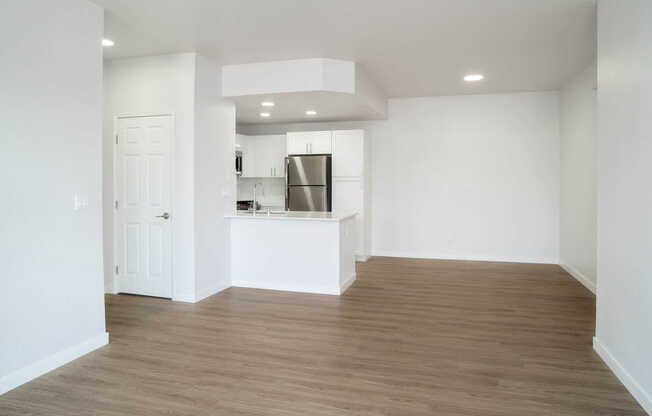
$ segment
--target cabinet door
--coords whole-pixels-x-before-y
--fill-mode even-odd
[[[286,139],[285,135],[277,135],[273,136],[270,136],[271,142],[271,147],[272,159],[271,159],[274,177],[281,177],[281,178],[285,176],[285,167],[286,145]]]
[[[330,131],[321,131],[319,132],[310,132],[309,149],[311,154],[332,154],[332,135]]]
[[[310,137],[304,133],[287,133],[287,155],[295,155],[308,154],[309,152]]]
[[[332,146],[331,131],[316,131],[314,132],[292,132],[287,134],[287,149],[288,155],[313,154],[332,154]]]
[[[345,214],[355,212],[359,214],[355,217],[356,246],[356,255],[365,255],[364,241],[364,220],[363,199],[362,184],[361,180],[340,180],[333,178],[333,191],[332,198],[333,212]]]
[[[270,165],[269,158],[270,160],[268,145],[267,141],[265,136],[257,136],[253,138],[253,143],[255,158],[255,168],[254,166],[255,177],[260,178],[270,177],[271,175]]]
[[[256,172],[255,171],[256,164],[255,149],[253,145],[253,137],[241,135],[238,135],[236,139],[238,144],[241,144],[239,149],[242,153],[243,161],[243,169],[241,177],[245,178],[249,177],[255,177]]]
[[[361,177],[363,169],[363,148],[364,134],[363,130],[349,130],[345,131],[333,131],[333,176],[342,177]]]
[[[266,178],[269,177],[284,177],[284,161],[286,149],[286,139],[285,135],[264,135],[256,136],[253,140],[255,144],[256,165],[254,169],[256,177]]]

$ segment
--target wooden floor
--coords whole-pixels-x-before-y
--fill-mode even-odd
[[[194,305],[127,295],[107,295],[107,323],[111,344],[0,397],[0,415],[292,415],[301,416],[336,415],[501,415],[642,415],[646,414],[592,350],[595,300],[592,294],[557,266],[517,264],[375,258],[358,266],[358,280],[343,297],[232,288]]]

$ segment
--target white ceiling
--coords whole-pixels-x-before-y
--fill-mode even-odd
[[[389,97],[444,95],[557,89],[566,80],[591,62],[595,53],[595,0],[268,0],[94,0],[106,8],[105,34],[117,44],[104,52],[107,59],[154,54],[195,51],[218,59],[225,64],[232,64],[315,57],[351,60],[360,64]],[[469,72],[483,72],[487,80],[475,85],[464,84],[460,77]]]

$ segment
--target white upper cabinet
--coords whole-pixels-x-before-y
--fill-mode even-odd
[[[284,160],[286,152],[286,139],[284,135],[266,135],[255,137],[257,154],[256,167],[257,177],[284,177]]]
[[[306,134],[292,133],[287,133],[287,155],[308,154],[309,142],[309,138]]]
[[[241,177],[255,177],[255,173],[254,170],[256,165],[255,160],[255,153],[252,144],[252,137],[238,134],[236,136],[236,150],[242,151],[243,164],[242,169],[242,173]]]
[[[326,132],[315,132],[311,135],[311,139],[309,148],[311,154],[332,154],[332,133],[328,131]]]
[[[285,178],[285,158],[287,154],[286,145],[286,135],[275,135],[272,139],[275,143],[273,152],[274,156],[273,162],[274,172],[274,177],[278,177]]]
[[[333,165],[333,177],[362,177],[364,158],[363,150],[364,148],[364,130],[347,130],[345,131],[332,131],[333,153],[332,163]]]
[[[313,132],[293,132],[287,133],[287,155],[308,154],[332,154],[332,132],[328,131],[315,131]]]
[[[239,149],[243,155],[243,170],[242,177],[257,178],[280,178],[284,177],[284,160],[286,153],[286,139],[285,135],[270,135],[252,136],[236,135],[236,143],[240,145]]]
[[[271,145],[268,141],[259,136],[252,137],[252,141],[255,154],[255,165],[253,168],[254,176],[259,178],[272,176],[272,168],[270,150]]]

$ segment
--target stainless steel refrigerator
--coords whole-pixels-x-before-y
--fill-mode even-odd
[[[302,155],[300,156],[292,156],[286,157],[285,162],[286,183],[285,204],[286,210],[295,211],[319,211],[330,212],[332,208],[332,159],[330,155]]]

